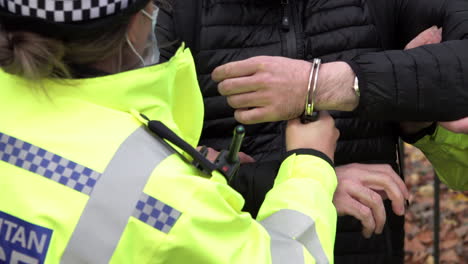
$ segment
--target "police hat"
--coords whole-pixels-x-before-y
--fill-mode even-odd
[[[0,25],[8,31],[26,31],[33,32],[50,37],[68,40],[75,39],[87,36],[93,32],[102,32],[112,28],[118,27],[127,21],[126,19],[145,7],[150,0],[0,0]]]

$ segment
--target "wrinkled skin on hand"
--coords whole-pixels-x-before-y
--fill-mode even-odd
[[[212,74],[212,79],[218,83],[218,90],[220,94],[227,97],[228,104],[235,109],[235,119],[241,123],[250,124],[293,119],[297,117],[304,111],[305,99],[309,74],[312,65],[308,61],[290,59],[283,57],[259,56],[241,61],[228,63],[215,69]]]
[[[361,221],[363,228],[362,234],[368,239],[373,233],[380,234],[382,233],[386,220],[386,214],[383,199],[390,199],[392,202],[392,208],[396,215],[403,215],[405,212],[405,204],[407,199],[409,199],[409,192],[404,182],[389,165],[383,164],[374,165],[362,164],[351,164],[342,166],[336,168],[338,180],[338,186],[333,201],[339,216],[350,215]]]

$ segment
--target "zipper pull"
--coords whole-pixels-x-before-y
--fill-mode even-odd
[[[290,27],[290,24],[288,15],[287,6],[289,3],[289,1],[287,0],[281,0],[281,4],[283,5],[283,10],[282,25],[282,29],[285,31],[289,31]]]

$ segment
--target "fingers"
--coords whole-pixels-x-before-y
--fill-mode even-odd
[[[253,163],[257,161],[254,158],[247,154],[243,152],[239,152],[238,154],[239,158],[241,164],[249,163]],[[209,161],[214,162],[215,162],[220,152],[217,151],[210,147],[208,147],[206,148],[207,152],[206,157]],[[196,149],[199,151],[201,151],[203,147],[202,146],[198,146]]]
[[[252,157],[251,156],[246,154],[243,152],[239,152],[239,156],[240,162],[241,164],[252,163],[256,162],[256,160]]]
[[[442,28],[438,28],[437,32],[435,32],[435,35],[433,39],[431,40],[433,41],[429,41],[428,44],[434,44],[441,43],[443,39],[443,30]]]
[[[230,106],[235,109],[246,108],[268,106],[270,101],[269,96],[265,96],[264,93],[260,92],[256,92],[254,93],[250,93],[240,94],[229,96],[227,97],[227,101]]]
[[[254,74],[263,67],[263,64],[257,63],[254,57],[246,60],[228,63],[224,65],[218,67],[213,71],[212,75],[212,79],[216,82],[220,82],[227,79],[249,76]]]
[[[262,83],[259,79],[253,76],[247,77],[242,77],[227,79],[224,80],[218,84],[218,91],[221,95],[225,96],[229,96],[237,94],[247,93],[257,91],[261,87]]]
[[[361,222],[363,226],[363,235],[368,239],[374,232],[377,234],[381,234],[385,225],[386,219],[386,213],[383,201],[379,194],[369,188],[364,186],[359,183],[347,180],[340,183],[339,184],[333,200],[339,215],[349,215],[353,216]]]
[[[319,114],[319,120],[325,122],[332,122],[334,126],[335,125],[335,121],[331,115],[330,115],[328,111],[320,111]]]
[[[392,207],[394,212],[398,215],[403,215],[405,212],[405,201],[406,201],[404,193],[393,179],[391,173],[375,170],[368,173],[363,174],[359,176],[365,185],[373,189],[378,190],[383,190],[387,195],[392,202]]]
[[[219,154],[219,152],[210,147],[206,147],[206,158],[210,161],[214,163]],[[201,151],[203,147],[202,146],[198,146],[196,149],[199,151]]]
[[[346,214],[351,215],[360,220],[364,228],[363,231],[364,236],[369,237],[374,231],[378,234],[382,233],[386,219],[385,207],[383,201],[383,197],[388,196],[392,203],[392,207],[394,212],[399,215],[403,215],[405,211],[406,200],[405,197],[409,198],[409,193],[403,181],[389,165],[375,164],[376,165],[360,164],[351,164],[342,166],[336,168],[339,183],[333,201],[340,215]]]
[[[354,217],[360,221],[363,226],[363,236],[367,238],[371,237],[375,229],[376,225],[373,215],[370,209],[351,197],[352,196],[346,196],[341,199],[341,202],[334,199],[334,203],[339,214],[340,215],[349,215]]]
[[[434,26],[426,30],[421,33],[409,43],[407,45],[404,49],[410,49],[418,47],[425,45],[439,43],[442,41],[442,28],[437,28],[437,26]]]
[[[419,46],[424,45],[431,44],[440,43],[442,39],[441,33],[441,29],[440,29],[436,26],[434,26],[424,31],[415,39],[420,38],[421,38],[421,42]]]
[[[348,194],[365,206],[371,210],[375,225],[375,230],[371,230],[377,234],[381,234],[383,230],[386,220],[386,214],[384,204],[382,199],[380,195],[372,190],[368,188],[361,185],[353,184],[347,188],[349,188]],[[371,226],[365,226],[365,223],[362,223],[366,230],[371,229]],[[356,218],[361,219],[367,216],[364,215],[359,218],[355,216]]]
[[[211,161],[211,162],[215,162],[215,161],[219,154],[219,152],[215,150],[214,149],[209,147],[208,150],[207,159]]]
[[[409,199],[410,193],[409,195],[409,191],[405,183],[401,178],[393,169],[390,165],[384,164],[386,165],[382,164],[381,165],[377,165],[374,167],[375,169],[380,171],[391,177],[393,180],[398,186],[405,199]]]
[[[255,124],[265,122],[269,122],[269,115],[272,113],[266,108],[261,107],[257,107],[255,108],[249,109],[245,108],[236,110],[234,116],[236,120],[240,123],[245,124]]]

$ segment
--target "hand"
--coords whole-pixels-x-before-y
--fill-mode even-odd
[[[218,89],[220,94],[227,97],[228,104],[235,109],[235,117],[238,122],[246,124],[289,120],[300,116],[304,111],[309,76],[311,68],[311,63],[305,61],[279,57],[260,56],[242,61],[229,63],[216,68],[212,75],[213,80],[219,82]],[[356,108],[359,102],[358,98],[352,90],[355,75],[348,63],[340,62],[324,63],[320,70],[316,91],[315,106],[316,110],[331,110],[350,111]]]
[[[442,28],[438,28],[435,26],[432,27],[426,30],[421,33],[406,45],[405,50],[416,48],[424,45],[441,43],[442,39]]]
[[[392,209],[398,215],[403,215],[405,212],[405,205],[406,201],[409,197],[409,193],[405,184],[389,165],[378,165],[351,164],[343,166],[337,167],[336,170],[338,181],[338,185],[334,195],[333,201],[339,216],[348,215],[352,216],[361,221],[363,228],[362,234],[368,239],[373,233],[380,234],[382,233],[386,220],[386,215],[383,200],[389,198],[392,202]]]
[[[456,121],[448,122],[439,122],[439,125],[450,131],[457,133],[468,134],[468,117],[466,117],[464,118]]]
[[[250,163],[252,163],[257,162],[252,157],[248,155],[243,152],[239,152],[239,159],[241,164]],[[219,156],[219,152],[215,150],[212,148],[209,147],[207,148],[208,152],[206,158],[212,162],[215,162],[217,157]],[[200,146],[196,149],[200,151],[202,147]]]
[[[288,122],[286,133],[286,146],[288,151],[302,148],[309,149],[314,149],[320,151],[333,160],[334,160],[334,154],[336,147],[336,143],[339,137],[340,132],[336,129],[334,119],[325,111],[319,113],[319,118],[317,121],[306,124],[302,124],[299,119],[295,119]]]
[[[214,81],[219,82],[218,89],[220,94],[227,97],[228,104],[235,109],[235,117],[238,122],[246,124],[250,124],[283,120],[289,120],[300,116],[304,110],[309,74],[311,67],[311,63],[305,61],[279,57],[258,56],[242,61],[228,63],[217,68],[213,72],[212,77]]]

